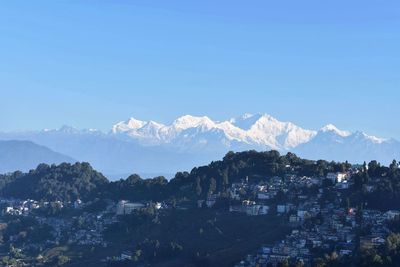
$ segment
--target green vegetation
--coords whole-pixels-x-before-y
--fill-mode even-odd
[[[96,171],[87,163],[76,163],[72,165],[68,163],[64,163],[59,165],[52,165],[40,164],[36,169],[24,174],[20,172],[15,172],[9,175],[0,175],[0,192],[3,197],[11,197],[23,199],[30,199],[50,201],[73,201],[79,198],[87,200],[93,197],[97,192],[100,187],[108,183],[108,181],[103,175]]]
[[[354,185],[348,190],[341,191],[341,207],[355,207],[361,210],[365,207],[384,210],[399,209],[400,197],[400,168],[395,160],[387,168],[374,161],[355,167],[346,162],[342,163],[301,159],[292,153],[281,155],[276,151],[259,152],[247,151],[238,153],[229,152],[222,160],[213,162],[206,166],[197,167],[188,172],[179,172],[168,182],[163,176],[144,180],[138,175],[131,175],[127,179],[111,182],[87,163],[48,165],[42,164],[28,173],[16,172],[0,176],[0,196],[40,201],[41,208],[33,210],[34,216],[2,216],[0,224],[0,241],[1,265],[12,265],[16,263],[15,259],[23,259],[38,266],[78,266],[76,262],[84,262],[86,266],[97,266],[99,260],[109,255],[118,256],[125,250],[132,252],[132,260],[128,263],[137,266],[231,266],[241,260],[246,254],[255,252],[262,245],[280,240],[290,230],[284,222],[287,218],[275,215],[274,211],[262,216],[249,216],[228,212],[227,207],[234,202],[228,195],[232,184],[248,180],[249,184],[255,185],[272,177],[290,175],[316,177],[322,179],[322,188],[315,185],[302,189],[301,194],[317,195],[319,189],[324,189],[324,194],[319,201],[333,203],[338,197],[330,180],[322,178],[329,172],[353,171]],[[96,215],[101,214],[112,203],[121,199],[148,203],[146,207],[124,216],[101,230],[109,247],[70,244],[67,238],[60,238],[46,248],[41,247],[51,236],[51,228],[31,218],[35,216],[44,218],[71,219],[74,229],[95,231]],[[384,247],[360,251],[352,261],[360,266],[395,266],[400,260],[400,221],[395,221],[391,226],[392,233],[387,239]],[[337,254],[333,253],[318,260],[317,266],[341,266]],[[218,194],[218,199],[213,209],[197,208],[197,201]],[[68,202],[82,199],[86,205],[79,209],[62,209],[58,201]],[[30,243],[41,244],[33,249],[22,251],[8,244],[23,247]],[[289,202],[281,189],[272,202]],[[251,195],[242,188],[239,194],[254,200],[257,194]],[[169,207],[156,211],[155,202],[162,202]],[[367,190],[372,181],[376,190]],[[87,224],[91,219],[94,224]]]
[[[273,216],[259,216],[249,217],[245,215],[207,209],[191,209],[187,210],[172,210],[167,213],[162,213],[156,217],[147,214],[126,216],[117,224],[107,230],[106,235],[107,239],[125,249],[131,248],[135,253],[134,260],[137,264],[144,263],[154,266],[161,262],[165,265],[167,261],[170,265],[165,266],[184,266],[190,263],[200,266],[231,266],[240,260],[242,256],[258,249],[261,244],[277,241],[285,235],[289,230],[280,218]]]
[[[13,197],[23,199],[31,198],[36,200],[53,201],[57,200],[64,201],[73,201],[78,198],[87,200],[99,197],[112,199],[143,200],[161,201],[168,198],[183,199],[193,199],[203,198],[211,194],[219,193],[224,195],[232,182],[239,182],[245,177],[249,177],[252,182],[277,175],[283,175],[289,173],[295,173],[299,175],[316,176],[322,176],[331,171],[344,171],[352,166],[347,163],[328,162],[323,160],[315,161],[302,159],[291,153],[282,156],[276,151],[259,152],[253,151],[247,151],[238,153],[228,152],[222,161],[213,162],[207,166],[195,168],[190,172],[179,172],[169,182],[163,177],[156,177],[152,179],[143,179],[138,175],[131,175],[126,179],[113,182],[109,182],[102,174],[96,171],[87,163],[83,163],[52,165],[40,164],[36,169],[26,173],[16,172],[5,175],[0,175],[0,195],[6,197]]]
[[[282,156],[276,151],[257,152],[255,151],[248,151],[238,153],[228,152],[222,161],[215,161],[208,165],[194,168],[190,173],[186,172],[178,172],[173,179],[168,182],[164,177],[158,177],[151,179],[143,179],[136,175],[132,175],[124,180],[109,183],[104,191],[104,197],[108,197],[112,199],[125,199],[134,201],[141,200],[148,200],[159,201],[173,198],[177,200],[184,199],[194,200],[204,198],[211,194],[218,194],[227,196],[227,190],[233,182],[241,182],[245,177],[249,177],[252,183],[269,177],[291,173],[309,176],[325,176],[327,172],[348,170],[351,166],[349,163],[341,163],[322,161],[324,160],[314,161],[302,159],[291,153]]]

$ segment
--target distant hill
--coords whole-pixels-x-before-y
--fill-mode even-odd
[[[70,157],[54,151],[44,146],[36,144],[30,141],[10,140],[8,141],[0,141],[0,173],[12,172],[18,170],[23,171],[27,171],[31,169],[35,168],[41,163],[54,164],[58,164],[64,162],[69,162],[71,163],[77,161]]]
[[[134,140],[119,138],[113,135],[106,134],[98,131],[82,130],[75,129],[71,127],[62,127],[61,129],[55,130],[40,131],[11,133],[0,133],[0,139],[25,140],[29,140],[37,144],[40,144],[53,150],[70,156],[79,161],[89,162],[92,166],[108,176],[120,178],[132,173],[146,173],[150,174],[161,173],[174,173],[179,170],[189,170],[194,166],[205,164],[212,160],[222,157],[226,152],[217,155],[206,151],[199,153],[180,152],[166,147],[143,146]]]

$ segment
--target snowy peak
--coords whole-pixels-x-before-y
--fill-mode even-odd
[[[380,138],[375,136],[369,135],[363,132],[358,131],[353,134],[355,138],[357,138],[363,140],[368,141],[375,144],[381,144],[389,141],[388,139]]]
[[[165,126],[162,124],[151,120],[151,121],[146,122],[141,128],[152,128],[159,129]]]
[[[369,139],[370,140],[374,143],[380,144],[388,141],[387,139],[381,138],[375,136],[371,136],[364,133],[365,138]]]
[[[215,127],[215,123],[209,118],[207,116],[199,117],[189,115],[185,115],[185,116],[180,117],[173,122],[172,126],[177,129],[182,130],[184,130],[190,128],[202,127],[210,129]]]
[[[243,116],[226,121],[216,122],[205,116],[198,116],[186,115],[178,118],[169,125],[163,125],[155,122],[147,123],[140,121],[131,119],[127,121],[116,124],[113,128],[112,133],[124,133],[135,139],[140,139],[155,144],[167,143],[168,144],[181,143],[184,138],[186,146],[190,139],[193,143],[199,142],[206,143],[223,143],[224,147],[232,148],[236,145],[240,144],[254,148],[266,148],[271,149],[286,150],[308,141],[315,135],[315,131],[305,130],[289,122],[282,122],[267,114],[244,114]]]
[[[206,116],[199,116],[185,115],[176,119],[171,123],[166,125],[153,121],[144,121],[133,118],[115,124],[109,133],[109,137],[114,137],[127,141],[135,141],[138,145],[151,146],[158,146],[187,151],[194,147],[198,150],[206,149],[206,146],[222,150],[265,149],[275,149],[281,151],[287,151],[292,150],[303,144],[314,143],[330,143],[334,145],[349,143],[362,143],[366,145],[387,145],[397,141],[385,139],[359,132],[351,132],[338,129],[335,125],[329,124],[316,131],[302,128],[290,122],[283,122],[267,114],[246,114],[239,117],[224,121],[214,121]],[[96,130],[80,130],[66,125],[56,130],[47,130],[43,133],[61,133],[65,135],[82,134],[104,134]]]
[[[69,155],[81,161],[88,161],[104,171],[117,173],[124,169],[124,172],[141,171],[148,171],[173,172],[204,164],[222,157],[230,150],[235,151],[241,151],[253,149],[260,151],[275,149],[283,153],[290,151],[304,158],[348,161],[357,163],[374,159],[383,162],[390,162],[394,159],[400,159],[400,142],[392,139],[388,140],[369,135],[362,132],[350,132],[341,130],[330,123],[317,131],[302,128],[295,124],[290,122],[281,121],[267,114],[245,114],[237,118],[221,121],[216,121],[204,116],[197,116],[187,115],[177,118],[169,124],[163,124],[155,121],[132,118],[116,123],[108,133],[95,130],[78,129],[66,126],[58,129],[49,129],[41,131],[34,131],[7,133],[0,133],[0,139],[9,140],[29,140],[64,154]]]
[[[138,120],[132,117],[127,121],[125,123],[129,128],[134,129],[138,129],[144,126],[147,123],[144,121]]]
[[[388,139],[380,138],[375,136],[369,135],[363,132],[359,131],[352,133],[348,131],[339,130],[337,127],[332,124],[329,124],[320,129],[320,132],[325,133],[333,133],[343,138],[349,138],[366,141],[369,142],[376,144],[380,144],[388,141]]]
[[[320,132],[327,133],[331,132],[342,137],[348,137],[351,133],[347,131],[339,130],[336,126],[332,124],[328,124],[320,129]]]
[[[112,127],[112,132],[115,133],[127,132],[128,131],[142,128],[146,123],[145,121],[138,120],[132,117],[126,121],[122,121],[118,123]]]
[[[127,121],[118,123],[114,125],[111,134],[117,134],[125,140],[133,140],[145,146],[162,146],[180,151],[190,151],[196,153],[202,150],[218,150],[222,151],[233,150],[256,149],[275,149],[281,151],[288,151],[296,149],[297,147],[311,143],[318,144],[330,144],[332,146],[361,143],[365,145],[383,145],[388,143],[386,139],[371,136],[361,132],[352,133],[348,131],[340,130],[334,124],[329,124],[323,127],[318,131],[310,130],[302,128],[290,122],[283,122],[267,114],[249,114],[247,113],[239,117],[224,121],[214,121],[206,116],[196,116],[188,115],[182,116],[174,120],[171,124],[167,125],[152,121],[147,122],[131,118]]]
[[[250,128],[250,131],[256,131],[261,129],[262,130],[268,132],[272,134],[278,134],[283,130],[286,128],[288,123],[278,121],[278,120],[267,114],[262,114],[264,115],[258,115],[256,116],[257,120],[254,123]]]
[[[261,117],[266,116],[270,116],[266,114],[255,114],[245,113],[245,114],[238,118],[232,118],[230,121],[232,124],[244,130],[249,130]]]
[[[299,127],[290,122],[282,122],[267,114],[260,115],[260,114],[256,116],[257,119],[248,131],[249,135],[253,138],[257,140],[262,143],[268,143],[270,147],[281,150],[282,149],[287,149],[291,148],[308,141],[315,135],[315,131],[306,130]]]

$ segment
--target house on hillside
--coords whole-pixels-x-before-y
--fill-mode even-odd
[[[135,203],[124,200],[122,200],[117,203],[116,212],[117,215],[125,215],[133,213],[136,210],[138,210],[145,207],[145,205],[141,203]]]
[[[326,177],[327,179],[331,180],[334,184],[338,183],[342,183],[341,182],[348,179],[349,178],[349,174],[345,172],[329,172]]]

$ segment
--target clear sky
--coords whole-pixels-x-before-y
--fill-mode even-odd
[[[216,120],[222,120],[245,113],[268,113],[282,120],[289,120],[303,127],[317,129],[328,123],[350,130],[360,129],[375,135],[400,139],[399,107],[400,91],[400,1],[385,0],[285,1],[172,1],[71,1],[4,1],[0,6],[0,131],[49,128],[56,128],[66,124],[78,127],[109,130],[114,123],[132,117],[170,123],[175,117],[186,114],[206,115]]]

